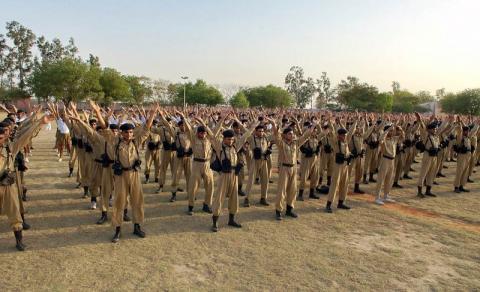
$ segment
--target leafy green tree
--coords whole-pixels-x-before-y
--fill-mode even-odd
[[[35,43],[36,37],[34,33],[29,29],[25,27],[16,21],[7,22],[6,28],[7,30],[7,36],[12,40],[13,44],[9,53],[12,60],[14,60],[14,64],[13,71],[17,73],[18,81],[18,87],[22,90],[26,90],[26,81],[28,74],[32,71],[34,63],[33,60],[32,48]]]
[[[337,87],[338,98],[338,102],[350,109],[357,109],[369,111],[380,111],[390,106],[387,104],[381,104],[381,101],[390,102],[390,99],[383,96],[380,97],[380,101],[376,101],[379,94],[377,88],[366,83],[360,83],[357,77],[348,76],[346,80],[342,80]]]
[[[249,102],[247,98],[247,97],[243,91],[241,91],[236,94],[230,99],[230,105],[235,108],[248,108],[249,106]]]
[[[152,94],[152,89],[149,84],[150,79],[146,77],[141,76],[143,77],[134,76],[130,75],[131,76],[126,76],[125,79],[129,85],[130,89],[130,91],[131,101],[137,104],[142,104],[145,98],[151,96]]]
[[[295,102],[289,92],[279,87],[272,85],[268,85],[266,86],[261,86],[247,89],[243,91],[247,98],[251,106],[264,106],[268,108],[283,107],[289,107]]]
[[[316,100],[316,107],[320,109],[325,107],[328,103],[333,101],[334,99],[335,90],[331,88],[331,83],[329,77],[328,77],[326,72],[322,72],[321,78],[316,80],[316,89],[318,94]]]
[[[68,44],[64,46],[58,38],[54,38],[50,43],[43,35],[36,40],[36,44],[38,49],[40,53],[42,63],[43,62],[49,62],[57,60],[64,58],[74,58],[77,53],[78,53],[78,49],[75,45],[73,38],[70,38]]]
[[[195,83],[189,82],[185,84],[176,84],[177,93],[174,99],[173,103],[179,105],[183,105],[184,87],[185,85],[185,91],[186,103],[190,105],[198,104],[211,105],[216,105],[225,103],[223,96],[219,90],[213,86],[209,85],[204,81],[199,78]]]
[[[131,97],[130,87],[129,84],[121,74],[116,70],[112,68],[104,68],[99,79],[99,83],[101,87],[104,94],[104,100],[100,101],[101,103],[105,103],[107,104],[113,101],[129,101]]]
[[[307,79],[304,75],[304,72],[302,68],[298,66],[293,66],[285,78],[285,83],[287,90],[293,97],[298,108],[305,108],[309,101],[311,101],[313,107],[313,97],[317,91],[313,79],[309,77]]]

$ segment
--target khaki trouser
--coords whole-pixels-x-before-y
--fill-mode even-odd
[[[208,159],[207,162],[203,162],[193,161],[192,166],[191,177],[187,186],[188,199],[189,203],[188,204],[193,207],[195,199],[199,186],[200,182],[203,180],[205,191],[205,196],[204,203],[211,207],[213,198],[213,175]]]
[[[361,181],[363,175],[364,159],[363,157],[356,157],[349,166],[349,181],[352,176],[353,173],[355,173],[354,176],[354,182],[355,184],[359,184]]]
[[[101,205],[101,211],[104,212],[108,211],[109,205],[109,200],[111,195],[112,195],[114,183],[113,171],[111,167],[112,166],[108,167],[102,167],[102,175],[101,186],[100,191],[102,200]]]
[[[435,156],[430,156],[428,152],[426,151],[425,151],[422,159],[420,172],[417,185],[419,187],[423,187],[424,183],[425,180],[426,182],[426,186],[430,186],[431,187],[436,176],[437,157]]]
[[[474,168],[476,164],[477,160],[477,150],[475,150],[471,155],[469,166],[468,173],[468,177],[472,176]]]
[[[376,187],[375,192],[377,200],[379,197],[380,199],[380,194],[382,186],[383,184],[384,196],[387,196],[390,192],[393,184],[392,179],[394,175],[395,162],[396,158],[394,159],[390,159],[383,157],[382,158],[380,162],[378,175]],[[397,159],[400,160],[402,159]]]
[[[83,155],[79,155],[79,159],[83,159],[82,160],[80,164],[80,169],[81,173],[80,182],[84,187],[89,187],[91,182],[90,178],[93,173],[93,165],[94,161],[91,153],[87,153],[83,150]]]
[[[328,177],[332,176],[334,160],[334,153],[328,153],[322,152],[321,155],[320,160],[320,164],[319,177],[324,177],[324,174],[326,170],[327,177]]]
[[[112,226],[117,227],[122,226],[124,210],[127,206],[127,198],[128,196],[132,210],[133,224],[140,224],[144,222],[144,205],[143,190],[141,185],[139,172],[131,170],[129,171],[124,171],[120,176],[114,175],[114,199],[112,219]]]
[[[25,210],[24,205],[22,200],[22,196],[24,188],[24,172],[17,170],[15,172],[16,176],[16,180],[15,184],[17,189],[18,198],[20,214],[25,214]]]
[[[169,164],[170,166],[171,174],[173,179],[174,169],[173,162],[175,151],[167,151],[163,150],[161,153],[160,173],[159,176],[159,186],[162,187],[165,183],[166,178],[166,174]]]
[[[77,182],[81,184],[83,180],[84,180],[82,176],[84,173],[84,166],[82,165],[84,162],[85,157],[85,153],[84,149],[77,148],[77,160],[78,164],[77,175]]]
[[[395,162],[394,171],[395,171],[394,178],[394,182],[398,182],[399,181],[403,171],[406,158],[407,155],[406,152],[400,152],[399,154],[398,152],[395,158]]]
[[[213,216],[220,216],[224,199],[227,197],[229,198],[228,205],[229,214],[234,215],[238,213],[238,182],[237,177],[233,171],[230,173],[220,173],[217,180],[216,185],[215,196],[212,207],[213,211]]]
[[[378,147],[374,149],[367,147],[366,150],[366,154],[364,166],[364,173],[365,175],[372,174],[374,173],[377,167],[378,163],[379,148]]]
[[[76,146],[72,146],[71,149],[70,157],[69,162],[69,168],[72,168],[72,170],[75,166],[76,161],[78,157],[78,150]]]
[[[405,149],[405,162],[403,166],[403,171],[404,175],[408,175],[410,171],[411,166],[415,157],[415,147],[413,146]]]
[[[17,188],[14,184],[9,186],[0,186],[0,214],[6,215],[11,226],[12,230],[17,231],[22,230],[23,226],[22,224],[23,222],[20,211],[19,199],[18,197]]]
[[[319,173],[317,163],[318,156],[314,154],[312,157],[308,157],[308,158],[303,155],[302,155],[300,163],[300,181],[299,188],[300,190],[304,190],[306,186],[307,181],[309,180],[309,187],[310,189],[314,189],[317,185],[319,178]]]
[[[174,159],[174,163],[173,165],[175,170],[173,174],[172,185],[172,187],[177,187],[181,176],[182,171],[184,173],[186,182],[186,186],[188,187],[190,178],[191,176],[192,158],[191,156],[189,157],[185,157],[181,158],[175,157]]]
[[[468,169],[470,161],[471,156],[471,152],[468,152],[464,154],[458,153],[457,156],[457,162],[456,173],[454,182],[454,186],[456,187],[465,186],[467,182],[468,176]]]
[[[160,150],[151,150],[147,149],[145,153],[145,175],[150,175],[150,170],[153,163],[154,166],[154,177],[156,180],[159,176],[160,170]]]
[[[259,175],[261,187],[261,198],[266,199],[268,190],[269,179],[268,174],[268,161],[263,159],[256,160],[254,158],[250,164],[248,180],[246,189],[247,197],[250,201],[252,197],[251,190],[254,182],[257,175]]]
[[[339,200],[345,201],[346,199],[348,188],[349,166],[345,163],[339,164],[335,162],[333,169],[332,183],[329,189],[328,198],[327,200],[330,202],[333,202],[338,192]]]
[[[102,180],[103,168],[101,163],[95,161],[94,160],[91,168],[92,170],[90,177],[89,189],[90,191],[91,197],[97,197],[100,193],[100,189]]]
[[[437,161],[437,165],[436,174],[440,173],[442,170],[446,157],[446,151],[442,148],[440,148],[439,151]]]
[[[296,181],[297,170],[296,166],[290,167],[280,165],[279,170],[279,180],[277,185],[276,208],[277,211],[282,212],[286,209],[285,203],[293,208],[295,203],[296,198],[297,186],[297,179]]]

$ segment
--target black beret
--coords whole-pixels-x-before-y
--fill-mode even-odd
[[[341,128],[337,130],[337,132],[339,135],[343,135],[347,134],[347,130],[343,128]]]
[[[288,119],[286,118],[282,118],[282,123],[287,123],[288,121]]]
[[[293,130],[293,129],[289,127],[288,127],[283,130],[283,134],[287,134],[294,131]]]
[[[378,125],[380,125],[382,122],[382,120],[377,120],[376,123]]]
[[[3,128],[9,127],[11,124],[10,122],[2,121],[4,122],[0,122],[0,127]]]
[[[264,119],[261,115],[259,118],[258,116],[258,121],[263,121]]]
[[[5,128],[1,127],[0,130],[0,134],[5,134]]]
[[[391,126],[392,125],[387,125],[384,127],[384,131],[387,131]]]
[[[264,126],[263,125],[259,125],[255,127],[255,131],[256,130],[264,129]]]
[[[90,120],[89,118],[89,124],[96,123],[97,123],[97,120],[95,118],[91,118]]]
[[[152,123],[154,125],[158,124],[160,122],[156,119],[154,119]]]
[[[110,124],[109,127],[111,130],[118,129],[118,127],[119,129],[118,124]]]
[[[96,131],[100,130],[103,128],[99,125],[96,126]]]
[[[463,126],[462,129],[464,131],[468,131],[471,129],[467,126]]]
[[[234,123],[233,121],[232,127],[234,128],[238,128],[239,127],[239,123],[235,121]]]
[[[184,124],[184,120],[183,119],[179,121],[177,123],[178,127],[179,126]]]
[[[120,126],[120,130],[123,131],[133,130],[136,127],[133,124],[129,123],[125,123]]]
[[[169,122],[172,120],[170,119],[172,118],[168,117],[165,119]]]
[[[202,133],[206,132],[206,128],[205,127],[201,125],[202,126],[198,126],[197,129],[197,133]]]
[[[308,121],[305,121],[303,124],[304,127],[310,127],[311,125],[312,124]]]
[[[223,131],[223,137],[226,138],[230,138],[234,137],[234,131],[230,129]]]
[[[437,127],[437,123],[433,122],[427,125],[427,129],[436,129]]]

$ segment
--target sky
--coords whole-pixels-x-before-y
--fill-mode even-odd
[[[91,53],[98,56],[102,65],[115,68],[125,74],[143,75],[155,79],[165,79],[174,82],[181,81],[180,76],[187,76],[192,80],[200,78],[214,84],[233,84],[252,86],[271,84],[283,86],[285,77],[291,66],[302,66],[307,76],[317,79],[325,70],[334,85],[349,76],[354,76],[383,90],[390,90],[392,81],[400,82],[401,87],[412,91],[427,90],[433,93],[440,87],[453,92],[480,86],[480,1],[476,0],[339,0],[335,1],[309,0],[226,0],[112,1],[108,0],[86,1],[45,1],[0,0],[0,33],[5,33],[5,22],[15,20],[32,29],[37,36],[44,35],[48,40],[57,37],[66,42],[72,36],[84,59]]]

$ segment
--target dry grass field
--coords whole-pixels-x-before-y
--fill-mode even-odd
[[[353,208],[349,211],[337,211],[333,214],[324,213],[325,196],[315,201],[297,202],[298,219],[286,219],[280,222],[274,220],[274,206],[241,208],[238,218],[244,227],[240,230],[226,227],[226,209],[220,220],[220,233],[210,233],[211,215],[199,212],[192,217],[186,215],[186,194],[180,192],[176,203],[168,203],[169,193],[155,194],[156,184],[144,185],[147,238],[140,239],[131,234],[133,225],[124,224],[122,238],[119,244],[109,242],[114,231],[110,224],[99,226],[95,224],[101,212],[89,210],[89,200],[81,198],[83,192],[75,187],[75,178],[67,178],[67,162],[58,162],[53,147],[54,132],[42,131],[34,141],[34,150],[26,178],[30,200],[26,203],[27,217],[33,228],[24,233],[27,252],[17,252],[14,247],[14,240],[4,215],[0,220],[0,291],[52,291],[195,290],[271,290],[277,291],[296,290],[360,290],[407,291],[450,290],[471,291],[480,290],[480,220],[479,183],[470,184],[471,193],[456,194],[451,191],[455,165],[450,163],[445,171],[448,177],[437,181],[442,185],[433,187],[438,198],[419,199],[415,197],[415,180],[400,182],[408,188],[391,193],[398,202],[381,207],[374,205],[372,195],[351,195],[347,201]],[[276,183],[270,185],[271,202],[276,192]],[[373,193],[374,185],[362,186],[369,193]],[[196,211],[201,207],[203,192],[197,202]],[[255,201],[259,200],[259,188],[255,186]],[[480,181],[477,173],[473,178]]]

